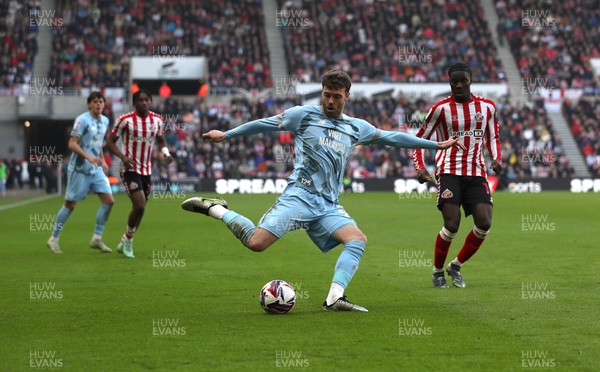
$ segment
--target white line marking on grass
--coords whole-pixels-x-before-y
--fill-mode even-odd
[[[62,195],[58,194],[54,194],[52,195],[48,195],[34,198],[11,204],[3,206],[0,206],[0,212],[6,210],[26,205],[32,204],[37,202],[42,201],[60,196]]]

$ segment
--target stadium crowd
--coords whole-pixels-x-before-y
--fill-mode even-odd
[[[563,104],[562,111],[580,148],[593,177],[600,177],[600,99],[590,100],[581,99],[575,103],[567,100]]]
[[[164,45],[174,55],[209,55],[210,86],[214,88],[223,87],[234,87],[246,89],[268,87],[272,85],[261,4],[259,0],[240,1],[228,0],[223,2],[209,1],[192,1],[188,2],[170,1],[155,2],[151,1],[135,3],[123,2],[98,1],[93,8],[78,0],[57,1],[58,16],[62,18],[65,27],[54,28],[53,48],[50,75],[57,78],[56,85],[68,88],[103,86],[127,87],[129,83],[129,65],[131,56],[150,56],[160,53],[157,48]]]
[[[506,79],[479,2],[448,2],[432,0],[418,2],[402,0],[392,2],[337,0],[330,0],[319,2],[299,2],[278,0],[280,12],[277,16],[277,23],[284,38],[285,52],[290,74],[301,77],[305,81],[317,81],[328,69],[337,68],[347,71],[355,82],[434,82],[447,81],[446,67],[458,61],[466,62],[473,71],[473,80],[479,82],[500,82]]]
[[[600,57],[600,2],[581,0],[554,1],[538,0],[527,0],[516,2],[501,0],[496,0],[496,8],[500,20],[498,28],[499,40],[505,37],[514,55],[523,78],[529,90],[541,87],[559,89],[574,88],[598,94],[598,85],[594,78],[590,59]]]
[[[35,1],[30,1],[0,0],[0,40],[2,41],[0,57],[0,95],[14,95],[14,89],[18,87],[22,84],[30,83],[33,67],[34,58],[37,53],[37,27],[32,27],[30,23],[31,19],[30,11],[34,9]]]

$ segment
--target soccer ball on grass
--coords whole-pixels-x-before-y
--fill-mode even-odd
[[[262,307],[267,313],[280,314],[285,314],[290,312],[295,306],[296,296],[294,288],[289,284],[282,280],[272,280],[264,285],[260,293],[260,302]]]

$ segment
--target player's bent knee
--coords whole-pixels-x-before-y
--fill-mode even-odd
[[[247,247],[251,250],[255,252],[261,252],[267,249],[269,245],[269,244],[259,239],[255,239],[253,236],[249,241],[247,245]]]
[[[456,234],[459,228],[459,225],[460,224],[446,221],[448,222],[444,223],[444,227],[451,233]]]
[[[365,244],[367,244],[368,240],[366,236],[361,231],[358,236],[354,239],[352,240],[358,240],[364,243]]]
[[[491,221],[488,222],[482,223],[480,223],[475,225],[479,230],[488,233],[491,228]]]

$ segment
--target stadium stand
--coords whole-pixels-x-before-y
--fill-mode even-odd
[[[181,55],[209,55],[210,89],[228,88],[261,89],[272,85],[260,4],[259,0],[243,1],[207,2],[150,1],[140,2],[136,8],[125,2],[98,1],[95,7],[83,6],[79,0],[57,1],[58,12],[65,22],[65,27],[55,29],[51,76],[57,77],[57,85],[67,88],[114,86],[125,87],[129,84],[129,57],[134,56],[152,55],[153,47],[163,45],[177,46]]]
[[[563,113],[580,148],[593,177],[600,177],[600,99],[590,100],[581,99],[575,103],[568,100],[564,102],[562,107]]]
[[[600,58],[600,2],[580,0],[561,1],[527,0],[516,2],[508,2],[504,0],[496,0],[496,8],[500,21],[499,32],[503,33],[510,47],[528,88],[542,87],[558,89],[583,89],[587,92],[597,92],[597,84],[594,79],[590,58]]]
[[[30,81],[32,72],[34,58],[37,53],[37,43],[36,38],[37,32],[37,28],[30,25],[30,10],[35,9],[33,5],[28,5],[33,2],[26,1],[2,0],[0,4],[0,40],[2,40],[0,59],[0,95],[11,95],[15,88]]]
[[[321,2],[296,2],[279,0],[279,6],[282,11],[281,16],[286,22],[280,21],[290,73],[306,81],[317,81],[330,68],[339,68],[348,72],[356,82],[434,82],[447,81],[446,72],[448,66],[458,61],[464,61],[472,68],[474,82],[502,82],[505,77],[480,6],[478,2],[441,2],[432,0],[417,2],[406,0],[391,2],[361,2],[346,0],[329,0]],[[303,27],[285,27],[286,24],[301,24]]]

